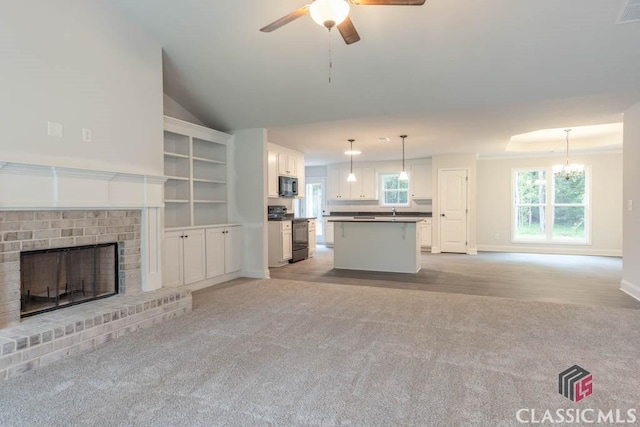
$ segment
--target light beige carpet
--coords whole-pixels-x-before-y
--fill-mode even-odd
[[[81,354],[52,366],[0,384],[0,425],[323,425],[517,425],[515,414],[519,408],[549,409],[564,408],[629,409],[640,405],[640,311],[510,300],[506,299],[356,286],[274,280],[236,282],[231,286],[195,292],[193,314],[115,341],[90,353]],[[576,363],[594,374],[594,394],[577,404],[557,393],[557,374]]]

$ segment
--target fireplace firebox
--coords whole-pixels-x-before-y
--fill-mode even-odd
[[[40,313],[111,296],[118,293],[118,243],[106,243],[84,246],[29,251],[20,253],[21,303],[21,317],[31,316]]]

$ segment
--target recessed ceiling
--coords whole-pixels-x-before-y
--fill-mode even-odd
[[[351,17],[363,40],[347,47],[336,33],[332,39],[332,83],[328,84],[329,34],[306,16],[268,34],[258,29],[307,2],[294,0],[206,0],[109,0],[155,37],[164,47],[165,92],[209,126],[221,130],[266,127],[271,142],[303,151],[309,165],[343,161],[347,138],[357,139],[362,161],[400,158],[399,134],[407,134],[406,147],[407,159],[439,154],[469,152],[493,155],[503,153],[511,136],[540,129],[621,122],[621,113],[640,99],[640,23],[617,25],[625,0],[495,0],[488,2],[453,0],[429,0],[421,7],[383,6],[352,6]],[[388,136],[392,142],[378,142],[380,136]]]
[[[623,139],[623,123],[612,123],[608,124],[570,127],[551,129],[545,129],[512,136],[506,148],[506,151],[520,152],[556,152],[566,150],[566,142],[568,137],[570,144],[571,151],[578,151],[604,149],[618,149],[622,147]]]

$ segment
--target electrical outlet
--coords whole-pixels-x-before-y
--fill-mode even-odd
[[[633,200],[631,199],[630,198],[627,202],[627,207],[628,211],[632,211],[633,209]]]
[[[63,135],[63,125],[60,123],[52,122],[48,122],[47,125],[47,134],[50,136],[58,137],[62,137]]]
[[[85,142],[91,142],[92,140],[92,131],[91,129],[83,128],[82,131],[82,141]]]

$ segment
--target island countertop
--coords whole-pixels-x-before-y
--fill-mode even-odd
[[[370,223],[374,222],[387,223],[416,223],[423,222],[424,219],[420,219],[398,218],[400,217],[392,218],[377,217],[375,218],[354,218],[332,219],[327,219],[328,222],[365,222]]]

